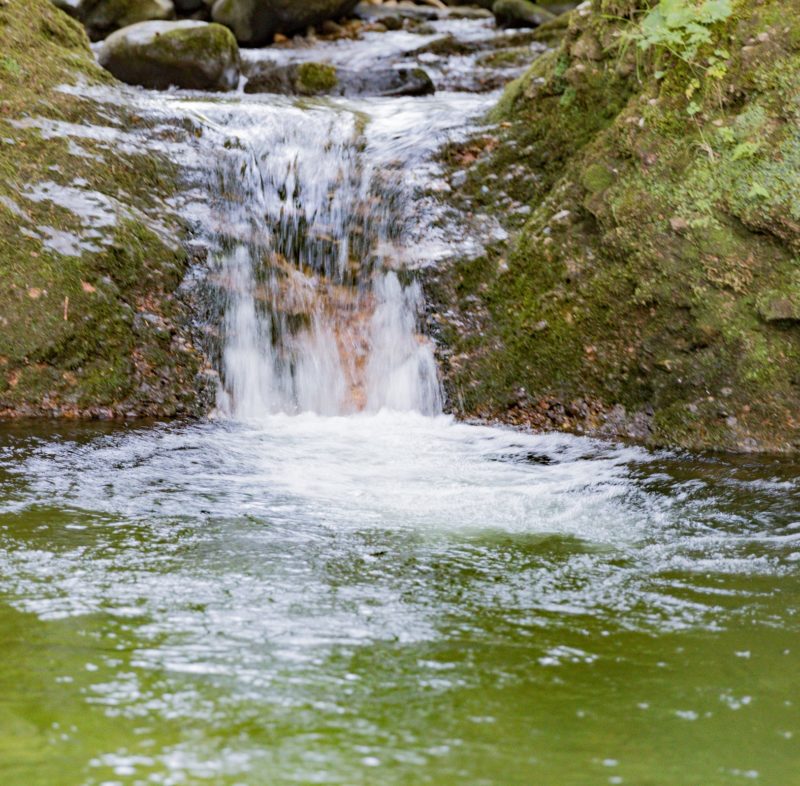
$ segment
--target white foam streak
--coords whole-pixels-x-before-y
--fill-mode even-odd
[[[415,316],[422,310],[422,293],[418,283],[414,282],[406,288],[402,287],[396,274],[390,273],[379,278],[376,285],[377,305],[371,321],[370,336],[372,350],[367,369],[367,408],[373,412],[384,408],[400,411],[415,411],[430,415],[438,414],[442,408],[442,400],[433,349],[430,341],[417,333]]]

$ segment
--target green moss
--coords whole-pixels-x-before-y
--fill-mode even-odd
[[[335,67],[325,64],[307,62],[298,65],[295,78],[295,84],[298,94],[310,96],[326,94],[335,89],[338,83],[337,73]]]
[[[195,28],[174,28],[163,34],[159,35],[151,49],[156,58],[162,58],[167,62],[178,62],[185,60],[192,62],[201,62],[205,57],[211,61],[238,50],[238,45],[232,31],[223,25],[212,23],[202,30],[204,34],[199,36]]]
[[[200,360],[198,353],[177,351],[168,344],[180,310],[171,296],[186,270],[187,259],[180,247],[147,229],[145,216],[158,209],[163,222],[162,233],[180,239],[183,228],[162,211],[165,198],[175,195],[177,172],[173,165],[154,154],[126,155],[88,139],[43,138],[34,125],[41,119],[77,124],[115,124],[128,129],[143,121],[119,108],[101,107],[57,88],[78,78],[91,84],[108,82],[112,78],[94,64],[83,28],[45,0],[0,5],[0,50],[6,63],[13,60],[19,68],[0,68],[0,336],[0,415],[64,414],[85,416],[134,413],[150,415],[173,414],[190,394]],[[129,216],[87,242],[82,218],[60,201],[58,188],[86,189],[119,203]],[[164,327],[161,335],[136,330],[136,315],[138,311],[154,312]],[[54,199],[29,199],[31,191],[45,186],[55,188]],[[73,239],[73,251],[47,241],[52,234]],[[157,348],[167,358],[159,365],[149,362]],[[154,399],[147,388],[159,389]]]
[[[584,188],[591,194],[596,194],[603,191],[612,185],[615,179],[613,174],[607,166],[597,163],[592,163],[584,170],[581,181]]]
[[[508,249],[495,252],[504,263],[459,264],[431,284],[435,297],[460,303],[459,319],[441,332],[457,362],[446,366],[451,401],[463,412],[550,426],[632,433],[655,444],[736,449],[794,450],[800,442],[800,323],[795,321],[800,244],[800,136],[797,131],[800,91],[797,56],[800,4],[739,0],[729,23],[714,32],[732,54],[721,77],[707,78],[693,97],[700,111],[687,114],[687,81],[693,73],[681,63],[649,62],[614,44],[640,4],[631,3],[610,13],[607,3],[594,3],[592,13],[572,13],[562,45],[534,63],[526,75],[508,88],[492,117],[504,125],[498,143],[487,146],[470,172],[465,192],[472,208],[490,211],[510,198],[530,205],[530,218],[514,235]],[[482,196],[481,187],[492,174],[499,183],[513,166],[516,177],[505,193]],[[592,403],[578,415],[564,414],[576,400]],[[624,406],[625,417],[610,416]]]

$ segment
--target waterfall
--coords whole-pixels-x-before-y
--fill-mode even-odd
[[[212,169],[208,192],[214,195],[206,231],[212,251],[213,281],[222,303],[219,412],[235,418],[253,418],[276,412],[336,415],[387,408],[433,415],[441,411],[442,404],[432,345],[419,329],[423,300],[418,282],[404,269],[406,224],[404,212],[410,198],[404,163],[389,146],[371,146],[367,133],[369,118],[343,106],[327,105],[296,106],[287,102],[276,108],[257,103],[219,108],[222,115],[212,124],[220,138],[218,162]]]

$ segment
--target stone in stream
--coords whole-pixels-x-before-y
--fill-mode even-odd
[[[359,2],[355,7],[353,12],[356,17],[371,22],[395,19],[410,19],[420,21],[428,21],[440,18],[444,14],[441,10],[432,6],[418,5],[407,3],[392,5],[377,5],[367,2]]]
[[[99,63],[122,81],[154,89],[165,89],[171,86],[189,89],[220,91],[233,90],[238,84],[240,73],[240,58],[236,41],[230,30],[220,25],[188,20],[173,22],[144,22],[124,28],[111,35],[104,43],[98,56]]]
[[[291,34],[303,31],[310,26],[319,24],[328,19],[337,19],[350,13],[356,5],[356,0],[306,0],[299,2],[292,0],[216,0],[212,10],[212,17],[214,21],[230,27],[241,44],[249,46],[257,46],[271,43],[275,33]]]
[[[100,0],[91,5],[83,14],[81,18],[92,40],[100,40],[116,30],[138,23],[148,21],[161,21],[174,19],[176,15],[175,8],[172,0]]]
[[[421,68],[378,68],[367,71],[352,71],[325,64],[307,63],[283,65],[268,61],[260,61],[246,67],[247,82],[245,86],[245,93],[272,93],[309,96],[320,95],[395,97],[429,95],[435,93],[435,87],[429,75]]]
[[[555,15],[544,8],[526,0],[495,0],[492,10],[499,25],[512,28],[529,27],[537,27],[554,19]]]

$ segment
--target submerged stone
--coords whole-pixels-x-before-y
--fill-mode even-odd
[[[98,56],[99,63],[121,80],[128,83],[154,89],[164,89],[174,86],[181,88],[218,91],[232,90],[238,85],[240,71],[240,61],[237,43],[229,30],[220,25],[196,21],[185,20],[177,22],[145,22],[125,28],[111,35],[104,44]]]

